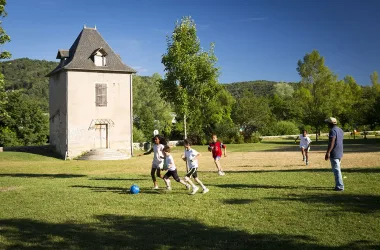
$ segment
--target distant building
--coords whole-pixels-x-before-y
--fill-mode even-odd
[[[110,148],[119,150],[131,157],[133,148],[132,141],[132,74],[137,72],[123,63],[121,59],[111,48],[96,29],[84,27],[69,50],[58,50],[56,59],[60,59],[60,63],[53,71],[48,74],[49,80],[50,145],[55,146],[57,152],[66,158],[74,158],[92,149],[103,148]]]

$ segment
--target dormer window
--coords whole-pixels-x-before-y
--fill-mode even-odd
[[[107,63],[106,58],[107,54],[103,48],[102,47],[98,49],[97,49],[92,53],[91,58],[96,66],[107,66]]]

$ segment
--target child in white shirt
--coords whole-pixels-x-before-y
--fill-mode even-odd
[[[187,189],[190,190],[190,185],[188,184],[184,181],[179,178],[176,167],[174,161],[173,157],[171,155],[170,151],[170,147],[167,145],[166,145],[163,150],[165,159],[165,167],[167,167],[167,172],[164,176],[163,178],[166,184],[168,190],[172,190],[169,177],[173,176],[174,179],[178,182],[186,186]]]
[[[298,136],[295,140],[295,144],[297,140],[300,139],[300,146],[303,158],[304,163],[305,161],[306,159],[306,165],[309,165],[309,158],[308,153],[310,149],[310,146],[311,140],[307,134],[307,131],[305,130],[303,130],[303,133]]]
[[[209,190],[200,180],[197,175],[198,163],[198,162],[197,158],[202,155],[194,149],[191,148],[191,141],[185,138],[184,142],[185,152],[183,156],[182,154],[182,160],[187,161],[187,165],[189,169],[185,177],[185,181],[189,183],[192,187],[193,189],[191,193],[192,195],[196,193],[199,189],[190,179],[191,175],[197,183],[201,186],[203,190],[202,193],[206,193],[210,191]]]

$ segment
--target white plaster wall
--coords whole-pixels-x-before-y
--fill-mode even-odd
[[[68,153],[70,158],[73,158],[96,147],[95,142],[95,130],[90,128],[91,122],[96,119],[111,119],[114,123],[114,127],[110,126],[108,135],[109,141],[109,148],[121,150],[131,156],[131,139],[130,114],[130,84],[131,74],[108,73],[92,72],[84,72],[68,71]],[[107,84],[107,107],[96,107],[95,98],[95,83],[103,83]]]
[[[66,130],[67,128],[66,123],[67,113],[66,92],[66,88],[67,72],[62,71],[51,76],[49,80],[49,104],[50,124],[49,128],[50,136],[49,134],[50,145],[55,146],[56,151],[63,157],[65,157],[66,151]]]

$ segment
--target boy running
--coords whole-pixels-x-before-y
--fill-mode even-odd
[[[167,167],[167,172],[164,176],[163,178],[166,184],[167,188],[167,190],[172,190],[169,177],[170,179],[171,175],[176,181],[181,183],[181,184],[185,185],[188,190],[190,190],[190,185],[188,184],[184,181],[179,178],[176,167],[174,161],[173,157],[171,155],[170,151],[170,147],[167,145],[166,145],[163,150]]]
[[[226,146],[222,143],[218,141],[217,136],[218,135],[213,134],[212,137],[212,142],[209,144],[208,149],[211,153],[212,151],[212,157],[214,158],[214,162],[218,170],[218,174],[221,176],[224,176],[225,174],[222,169],[220,162],[220,161],[222,154],[222,147],[224,150],[224,155],[226,158]]]
[[[187,161],[187,165],[189,169],[185,177],[185,181],[189,183],[192,187],[193,191],[189,194],[194,195],[199,189],[190,179],[191,175],[197,183],[201,186],[203,190],[202,193],[206,193],[209,192],[209,189],[203,185],[203,184],[200,180],[197,175],[198,164],[198,160],[197,158],[202,155],[194,149],[191,148],[191,141],[185,138],[184,142],[185,152],[183,156],[182,154],[182,160]]]

